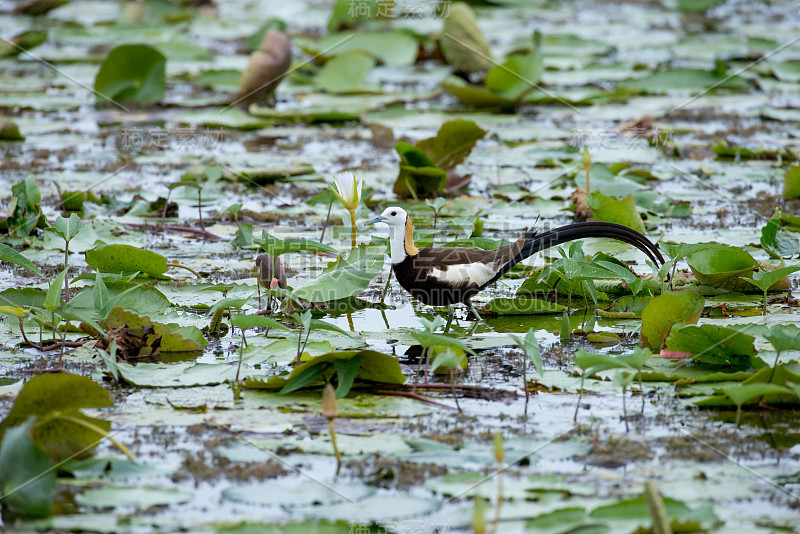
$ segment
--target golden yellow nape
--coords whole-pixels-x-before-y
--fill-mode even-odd
[[[413,226],[411,222],[410,218],[407,217],[406,221],[405,230],[405,235],[404,242],[406,254],[411,255],[416,255],[419,251],[414,244],[413,237]]]

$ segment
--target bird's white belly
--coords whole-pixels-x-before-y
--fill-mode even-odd
[[[498,263],[492,263],[489,264],[477,262],[468,264],[452,265],[445,270],[434,268],[430,271],[430,276],[440,281],[454,285],[465,284],[474,284],[480,286],[489,281],[496,273],[498,269]]]

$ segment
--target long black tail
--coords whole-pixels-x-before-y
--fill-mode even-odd
[[[657,265],[663,265],[665,261],[660,251],[646,236],[628,227],[614,223],[602,222],[583,222],[568,225],[539,233],[535,230],[530,230],[526,235],[526,242],[519,254],[501,269],[494,278],[494,281],[510,270],[513,266],[540,251],[572,241],[589,238],[612,238],[633,245],[642,251],[652,261]]]

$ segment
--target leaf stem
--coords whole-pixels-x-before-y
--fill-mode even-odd
[[[331,440],[332,444],[335,455],[336,456],[337,464],[336,474],[338,475],[340,471],[341,467],[341,456],[337,446],[336,437],[334,426],[334,418],[328,418]]]
[[[327,226],[328,226],[333,203],[333,198],[331,198],[328,209],[326,217],[321,234],[319,242],[322,243],[323,241]]]
[[[168,263],[168,268],[175,267],[182,268],[187,270],[194,274],[198,279],[202,279],[202,277],[198,272],[191,268],[187,266],[181,264],[175,263],[170,263],[169,265]]]
[[[80,418],[61,413],[55,413],[49,418],[60,418],[79,425],[103,437],[107,438],[122,452],[132,460],[135,461],[135,458],[126,446],[120,442],[109,433],[103,429],[91,423]]]
[[[198,204],[199,220],[202,232],[206,232],[203,219],[202,214],[202,201],[201,196],[202,192],[202,188],[198,188]]]

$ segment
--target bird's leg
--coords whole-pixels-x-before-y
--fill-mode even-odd
[[[481,316],[475,308],[473,304],[470,299],[467,303],[471,311],[475,316],[475,320],[467,335],[471,337],[475,331],[479,322],[483,321]]]
[[[476,318],[476,322],[485,322],[482,317],[476,309],[473,303],[470,301],[468,304],[472,313],[474,314]]]
[[[380,304],[383,305],[389,288],[393,271],[393,265],[390,269],[386,284],[383,291],[381,295],[381,299]]]
[[[467,331],[466,336],[472,336],[477,328],[477,326],[479,323],[479,321],[475,320],[477,321],[474,321],[468,332]]]
[[[448,304],[447,307],[448,313],[448,317],[446,325],[444,331],[444,333],[448,333],[452,322],[454,317],[454,310],[452,306]]]

